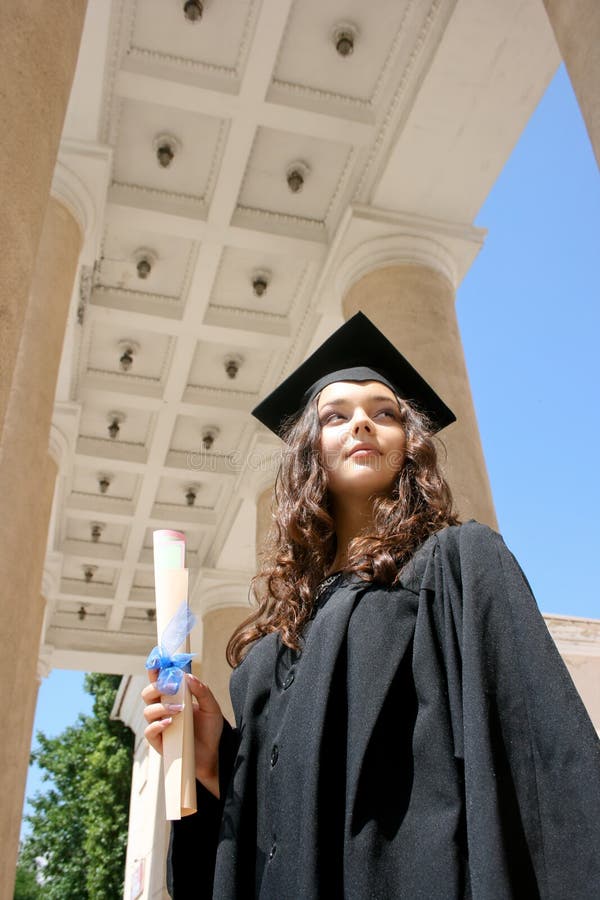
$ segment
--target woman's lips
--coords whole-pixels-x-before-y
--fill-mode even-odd
[[[373,455],[379,457],[380,453],[376,448],[369,445],[360,445],[349,451],[348,456],[351,457],[363,457]]]

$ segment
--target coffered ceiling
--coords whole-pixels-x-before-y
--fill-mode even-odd
[[[426,216],[444,234],[465,236],[465,255],[455,254],[460,278],[482,242],[470,225],[559,61],[541,2],[530,0],[328,0],[205,0],[200,20],[187,21],[181,0],[91,0],[63,140],[61,162],[78,172],[95,202],[94,232],[87,237],[66,336],[56,401],[55,425],[63,446],[44,583],[48,603],[42,653],[50,665],[136,672],[154,636],[151,530],[166,527],[186,530],[193,606],[199,612],[216,593],[243,606],[255,560],[255,497],[272,479],[279,443],[249,416],[250,409],[301,360],[311,345],[343,320],[331,276],[362,226],[392,234],[400,222]],[[351,38],[353,53],[339,53],[335,42]],[[91,158],[100,160],[97,174],[89,175]]]

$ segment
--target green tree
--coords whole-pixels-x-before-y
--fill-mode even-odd
[[[14,894],[14,900],[43,900],[42,888],[38,883],[36,879],[36,870],[34,870],[21,859],[17,867],[16,874]]]
[[[36,871],[36,860],[42,859],[44,864],[40,870],[45,900],[118,900],[122,897],[134,736],[121,722],[110,720],[109,716],[120,680],[120,676],[88,674],[85,680],[85,690],[94,696],[93,714],[89,716],[80,715],[76,724],[67,728],[58,737],[48,738],[41,731],[37,735],[37,749],[31,754],[49,785],[48,790],[36,794],[30,803],[34,811],[26,817],[32,830],[24,842],[21,855],[22,866],[29,871]]]

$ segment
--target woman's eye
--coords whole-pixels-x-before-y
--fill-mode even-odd
[[[390,410],[383,409],[385,410],[381,410],[376,414],[379,416],[383,416],[395,419],[397,418],[396,414],[393,410],[389,409]]]
[[[334,422],[338,420],[343,420],[344,417],[339,413],[333,412],[324,417],[321,422],[321,426]]]

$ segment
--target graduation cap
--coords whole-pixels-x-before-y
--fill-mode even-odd
[[[429,418],[435,432],[455,421],[456,417],[435,392],[386,337],[362,312],[358,312],[321,344],[319,348],[309,357],[251,412],[254,416],[280,437],[287,419],[300,411],[327,385],[339,381],[364,381],[375,380],[383,383],[399,396],[414,405]]]

